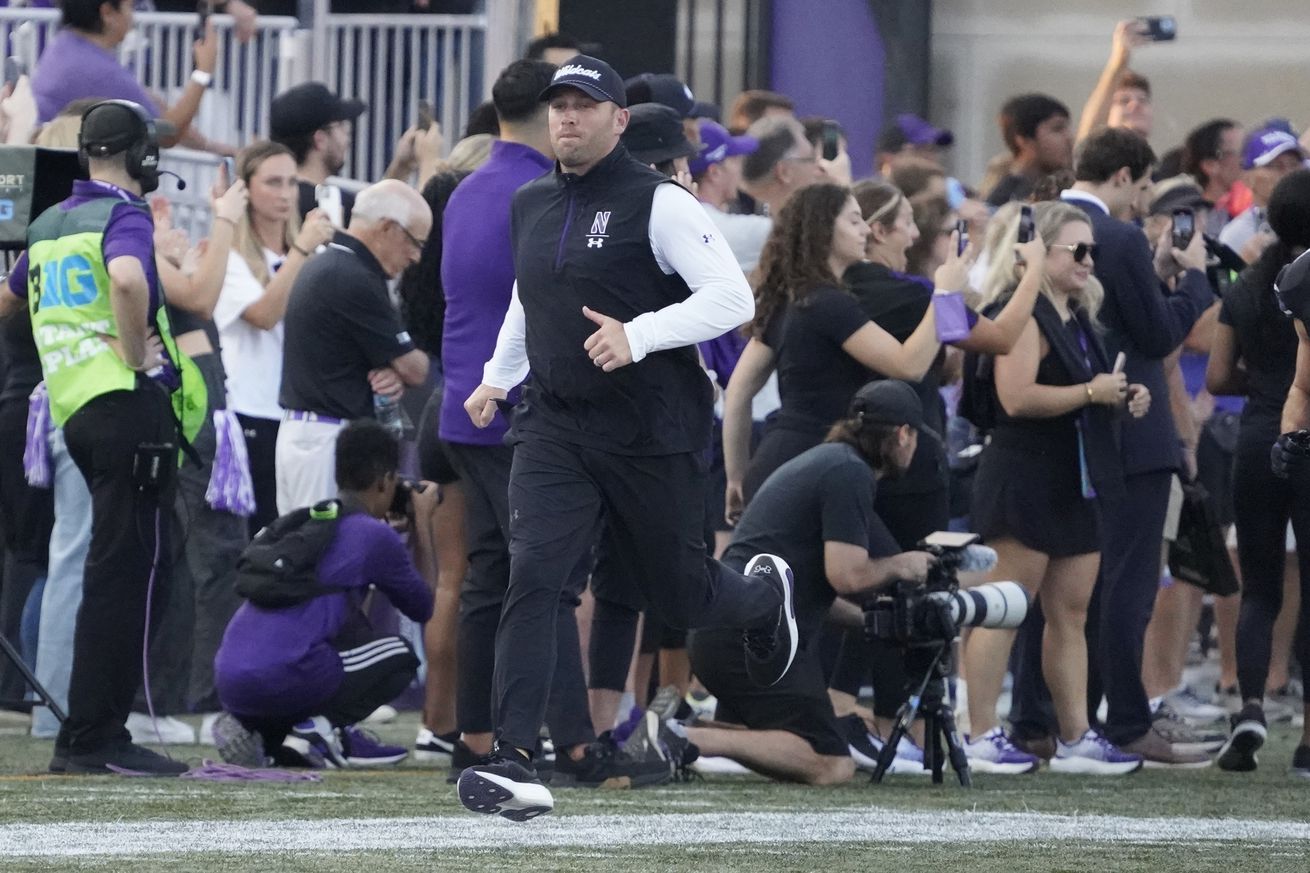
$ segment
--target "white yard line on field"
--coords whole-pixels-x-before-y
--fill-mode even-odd
[[[1137,818],[1097,815],[1076,816],[1018,813],[925,812],[870,808],[801,812],[760,812],[633,815],[564,815],[515,824],[494,817],[456,816],[386,819],[94,822],[0,825],[0,857],[176,855],[180,854],[321,853],[363,850],[507,849],[575,846],[588,848],[745,843],[789,844],[858,841],[888,844],[938,842],[946,835],[954,842],[1030,841],[1129,842],[1133,843],[1244,842],[1263,844],[1310,841],[1310,824],[1292,821],[1180,818]]]

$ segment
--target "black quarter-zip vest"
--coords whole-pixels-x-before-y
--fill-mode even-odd
[[[620,145],[583,177],[556,171],[522,186],[513,200],[512,229],[518,293],[526,316],[526,347],[532,375],[513,423],[512,440],[535,435],[627,455],[659,455],[701,451],[709,445],[712,414],[712,389],[692,346],[650,353],[641,361],[606,374],[590,360],[583,343],[598,327],[582,313],[583,306],[626,323],[640,315],[686,299],[691,292],[681,277],[662,272],[649,242],[649,223],[655,189],[671,180],[635,160]]]

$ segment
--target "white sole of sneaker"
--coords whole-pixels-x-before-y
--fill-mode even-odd
[[[553,796],[545,786],[533,783],[520,783],[497,774],[481,772],[470,768],[461,773],[458,783],[458,793],[461,803],[471,811],[486,814],[497,814],[514,821],[525,821],[553,811]]]
[[[782,574],[783,602],[784,615],[787,623],[790,649],[786,665],[772,684],[776,684],[787,672],[793,662],[799,646],[799,634],[794,605],[794,574],[787,562],[777,555],[768,555],[778,567]],[[748,562],[743,571],[744,575],[751,576],[758,560],[766,556],[760,555]]]
[[[302,737],[290,735],[284,739],[282,746],[294,752],[306,761],[311,763],[317,760],[321,760],[327,769],[341,769],[342,763],[335,760],[331,757],[324,755],[316,749],[310,741]]]
[[[1182,754],[1215,754],[1224,744],[1224,740],[1211,740],[1213,741],[1186,743],[1175,743],[1171,745],[1175,752]]]
[[[1004,775],[1021,775],[1035,772],[1040,766],[1040,760],[1032,762],[1016,763],[1000,763],[978,758],[969,758],[968,761],[971,772]]]
[[[1208,758],[1202,761],[1179,763],[1173,763],[1158,761],[1146,760],[1144,763],[1145,768],[1149,769],[1170,770],[1194,770],[1205,769],[1212,766],[1213,760]]]
[[[355,768],[363,768],[385,766],[393,766],[400,763],[408,757],[408,751],[397,755],[386,756],[370,758],[359,758],[347,756],[345,759],[346,763]]]
[[[452,752],[446,751],[420,749],[416,748],[413,752],[413,757],[416,762],[429,763],[448,766],[453,762]]]
[[[1090,758],[1080,757],[1061,758],[1056,756],[1047,763],[1051,772],[1067,774],[1103,776],[1123,775],[1135,772],[1143,767],[1142,760],[1116,763],[1095,760]]]

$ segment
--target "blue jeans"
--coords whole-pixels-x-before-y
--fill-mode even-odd
[[[35,674],[53,699],[67,712],[69,683],[71,676],[76,619],[82,598],[83,574],[91,536],[91,499],[85,479],[73,461],[65,445],[63,431],[57,428],[50,436],[50,458],[54,469],[55,521],[51,537],[48,574],[42,601]],[[32,736],[52,738],[58,733],[59,725],[53,714],[44,706],[33,708]]]

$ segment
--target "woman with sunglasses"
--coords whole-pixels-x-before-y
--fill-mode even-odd
[[[1083,626],[1100,562],[1099,499],[1122,491],[1123,475],[1113,433],[1113,418],[1124,405],[1135,418],[1146,414],[1151,398],[1144,386],[1128,384],[1125,376],[1113,368],[1100,341],[1096,316],[1104,292],[1092,274],[1095,245],[1086,213],[1065,203],[1051,202],[1033,206],[1037,238],[1050,241],[1044,253],[1025,253],[1023,265],[1012,254],[1019,221],[1012,217],[1000,233],[984,291],[989,310],[1001,306],[1024,275],[1041,274],[1041,295],[1012,352],[982,361],[977,378],[984,383],[990,369],[995,415],[990,441],[981,456],[973,492],[974,527],[999,554],[992,578],[1019,582],[1032,598],[1040,595],[1046,622],[1042,648],[1043,673],[1052,694],[1060,735],[1050,768],[1058,772],[1110,775],[1131,772],[1143,766],[1141,757],[1124,753],[1089,726],[1087,707],[1087,654]],[[1017,748],[997,723],[996,708],[1015,630],[973,628],[963,649],[962,672],[968,683],[968,705],[972,734],[966,745],[971,767],[980,772],[1023,773],[1038,769],[1039,758]]]

